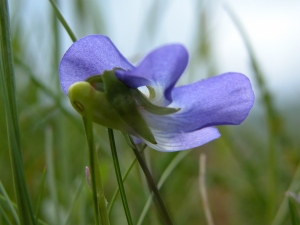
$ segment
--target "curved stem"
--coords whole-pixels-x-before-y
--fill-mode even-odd
[[[113,158],[114,165],[117,179],[121,197],[124,209],[128,224],[130,225],[134,225],[133,224],[129,208],[126,196],[125,190],[123,184],[120,168],[117,153],[116,148],[113,131],[112,129],[108,128],[108,133],[110,144],[112,154]]]

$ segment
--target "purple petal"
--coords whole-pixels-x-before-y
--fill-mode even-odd
[[[152,130],[154,135],[157,142],[157,144],[152,144],[146,141],[147,145],[156,150],[166,152],[170,152],[190,149],[196,147],[203,145],[211,141],[220,137],[220,135],[217,129],[213,127],[208,127],[199,130],[187,133],[172,133]]]
[[[174,86],[186,67],[188,60],[188,54],[185,48],[181,45],[177,44],[167,45],[159,48],[153,51],[145,57],[141,63],[134,69],[130,71],[117,71],[117,77],[129,86],[133,88],[144,86],[149,86],[153,87],[156,91],[157,98],[164,98],[165,102],[160,103],[164,105],[169,104],[172,100],[171,93]],[[156,104],[160,104],[158,99]]]
[[[172,93],[172,96],[174,100],[169,107],[180,108],[182,109],[174,114],[163,116],[159,116],[143,111],[144,117],[151,128],[164,131],[168,130],[171,132],[188,132],[201,129],[205,127],[231,124],[232,125],[240,124],[247,116],[254,103],[254,94],[249,79],[244,75],[236,73],[227,73],[225,74],[213,77],[188,85],[175,88]]]
[[[89,35],[73,43],[73,44],[67,51],[63,57],[60,64],[59,70],[60,76],[60,80],[63,91],[67,94],[69,87],[76,82],[83,81],[92,76],[101,74],[105,70],[111,70],[115,68],[121,68],[125,70],[130,70],[134,68],[124,57],[118,50],[108,37],[101,35]]]

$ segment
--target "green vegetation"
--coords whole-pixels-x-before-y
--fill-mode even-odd
[[[96,124],[87,126],[94,134],[93,146],[89,149],[86,138],[84,124],[79,114],[75,112],[59,85],[58,66],[63,53],[75,38],[71,28],[78,38],[93,33],[111,34],[109,20],[106,16],[105,4],[90,0],[89,1],[73,0],[71,8],[63,8],[62,14],[68,21],[71,29],[67,32],[58,19],[57,12],[49,1],[23,2],[11,1],[10,14],[7,14],[7,0],[0,0],[1,33],[0,58],[0,180],[0,224],[53,224],[57,225],[78,224],[86,225],[101,220],[94,205],[92,192],[86,181],[85,167],[90,165],[90,156],[92,147],[98,156],[102,182],[107,203],[108,201],[110,225],[128,224],[120,195],[111,206],[111,200],[118,187],[108,135],[106,129]],[[255,224],[288,225],[298,224],[299,216],[300,166],[299,131],[294,122],[298,119],[296,103],[287,104],[279,108],[275,105],[275,99],[267,85],[268,81],[261,69],[250,40],[238,18],[230,8],[225,8],[241,36],[249,54],[250,66],[253,70],[253,83],[256,89],[256,104],[248,119],[240,127],[220,127],[221,138],[204,146],[185,152],[163,153],[146,148],[143,152],[143,157],[151,171],[160,191],[174,224],[206,224],[206,220],[199,188],[199,158],[201,153],[205,153],[207,158],[206,177],[206,188],[214,223],[224,225],[251,225]],[[122,175],[128,176],[124,182],[128,205],[133,224],[158,225],[164,221],[156,204],[150,204],[151,193],[139,164],[134,162],[135,154],[119,132],[115,132],[116,147]],[[202,64],[208,72],[207,76],[211,76],[218,62],[213,57],[211,44],[207,29],[208,11],[200,4],[200,9],[196,12],[198,21],[193,44],[195,50],[191,56],[190,69],[185,77],[197,72]],[[145,15],[138,46],[146,34],[149,43],[154,43],[155,33],[159,31],[159,22],[170,5],[153,1],[152,5]],[[144,52],[136,50],[136,55],[142,56]]]

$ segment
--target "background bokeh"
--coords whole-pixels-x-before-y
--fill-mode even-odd
[[[238,0],[224,1],[178,0],[167,1],[149,0],[113,0],[107,1],[83,0],[57,0],[58,7],[78,39],[89,34],[97,33],[109,36],[125,57],[135,64],[149,51],[163,44],[178,42],[186,46],[190,54],[189,66],[178,84],[187,84],[211,76],[230,71],[242,72],[250,78],[256,97],[255,105],[246,121],[240,126],[220,128],[222,137],[216,141],[192,150],[176,167],[161,189],[163,197],[176,224],[206,224],[199,188],[199,155],[204,152],[207,156],[206,182],[210,206],[215,224],[225,225],[254,224],[291,224],[284,193],[289,190],[297,194],[300,188],[297,171],[300,157],[299,120],[300,46],[300,4],[297,0],[279,1]],[[21,0],[10,0],[10,6],[13,54],[15,64],[17,99],[25,175],[33,206],[40,218],[49,224],[93,224],[93,214],[91,194],[85,180],[85,167],[88,163],[88,153],[81,118],[71,107],[60,87],[57,69],[61,58],[72,42],[67,33],[58,21],[49,1]],[[117,186],[107,135],[105,128],[95,125],[95,137],[108,202]],[[149,193],[143,174],[136,164],[125,183],[125,187],[134,221],[138,219]],[[11,199],[15,200],[14,188],[8,147],[3,98],[0,99],[0,179]],[[145,157],[157,181],[165,169],[178,153],[162,153],[146,148]],[[134,155],[121,136],[116,132],[117,144],[122,170],[126,170]],[[111,215],[111,224],[126,224],[125,215],[119,198]],[[153,205],[143,224],[159,224],[160,219]],[[44,185],[42,181],[44,168],[47,168]],[[8,212],[5,202],[1,201],[2,208]],[[0,214],[0,224],[4,224]]]

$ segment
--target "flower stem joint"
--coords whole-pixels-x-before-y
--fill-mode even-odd
[[[65,93],[69,96],[72,105],[83,117],[89,117],[98,124],[127,133],[143,141],[154,149],[162,151],[176,151],[188,149],[199,146],[220,137],[218,130],[212,126],[227,125],[236,125],[241,123],[247,116],[254,103],[254,95],[249,79],[242,74],[232,72],[223,74],[187,85],[178,87],[174,87],[186,67],[188,60],[188,54],[185,48],[180,44],[165,45],[153,51],[144,58],[136,68],[130,64],[112,43],[108,37],[100,35],[90,35],[79,40],[70,47],[62,58],[59,69],[61,85]]]

